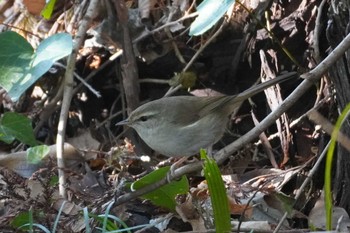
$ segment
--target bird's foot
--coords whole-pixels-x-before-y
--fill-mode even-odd
[[[183,157],[181,158],[170,166],[170,169],[168,173],[167,174],[167,180],[169,184],[170,182],[181,178],[176,178],[175,170],[180,167],[183,163],[187,161],[188,157]]]

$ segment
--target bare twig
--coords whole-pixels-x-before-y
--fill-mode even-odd
[[[149,32],[150,33],[143,34],[139,37],[133,40],[134,45],[135,44],[142,40],[148,36],[149,36],[158,32],[170,26],[175,25],[187,19],[195,17],[199,14],[196,12],[197,13],[188,14],[179,19],[175,21],[169,22]]]
[[[56,142],[57,152],[57,164],[59,168],[64,168],[63,153],[64,138],[65,136],[67,119],[70,105],[73,94],[73,75],[75,67],[76,59],[80,48],[82,44],[87,30],[89,26],[92,19],[93,19],[97,12],[98,7],[97,7],[99,0],[93,0],[89,2],[89,6],[87,10],[86,14],[81,22],[77,33],[75,37],[72,54],[68,58],[67,64],[67,68],[65,73],[64,86],[64,92],[61,111],[58,126],[58,130]],[[58,169],[59,179],[59,191],[61,196],[66,197],[65,184],[65,174],[62,169]]]
[[[100,98],[101,97],[100,93],[96,90],[89,84],[88,85],[87,81],[82,78],[78,73],[74,72],[73,74],[75,78],[76,78],[83,84],[81,85],[85,85],[86,88],[92,92],[90,93],[93,93],[96,97]],[[56,65],[65,69],[66,69],[66,66],[65,65],[58,62],[55,62],[55,66]]]
[[[264,132],[258,136],[264,149],[270,161],[272,166],[275,168],[279,168],[279,167],[274,156],[273,152],[272,147],[265,133]],[[255,125],[257,125],[259,122],[254,113],[255,112],[251,112],[252,119]]]

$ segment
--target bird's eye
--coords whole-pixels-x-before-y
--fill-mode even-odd
[[[140,121],[144,122],[148,120],[148,117],[147,116],[143,116],[139,118],[140,120]]]

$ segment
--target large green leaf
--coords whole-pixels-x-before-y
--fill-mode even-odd
[[[6,143],[10,143],[15,139],[17,139],[26,144],[32,146],[34,146],[38,144],[34,136],[34,135],[31,122],[28,118],[20,114],[12,112],[6,112],[0,120],[0,140],[6,142]]]
[[[0,85],[6,90],[13,101],[17,101],[21,95],[43,75],[47,72],[56,61],[70,54],[72,50],[72,39],[69,34],[63,33],[56,34],[42,41],[35,52],[29,43],[17,33],[9,31],[0,34]]]
[[[184,176],[178,181],[174,181],[168,184],[161,187],[160,188],[142,196],[144,199],[148,199],[154,204],[158,206],[164,207],[170,210],[175,211],[176,203],[175,199],[176,195],[181,194],[185,194],[189,191],[189,186],[188,181],[186,176]],[[132,188],[135,190],[139,189],[148,185],[150,185],[162,179],[166,176],[169,171],[169,167],[163,167],[148,174],[132,184]]]
[[[32,58],[34,50],[28,42],[21,36],[14,32],[9,31],[9,32],[0,33],[0,84],[5,90],[10,91],[14,84],[15,83],[25,78],[25,74],[28,73],[29,68]]]
[[[46,145],[38,145],[40,146],[36,146],[28,148],[26,152],[27,154],[27,159],[29,163],[34,164],[39,164],[43,159],[44,158],[48,155],[50,151],[50,147]]]

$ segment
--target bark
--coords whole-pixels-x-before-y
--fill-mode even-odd
[[[140,91],[138,79],[138,71],[135,57],[133,49],[132,42],[127,23],[128,23],[128,9],[125,5],[125,2],[120,0],[114,0],[115,7],[117,14],[119,22],[122,28],[123,38],[123,55],[121,59],[121,64],[123,81],[123,85],[126,99],[127,107],[127,112],[130,114],[139,104],[139,93]]]

